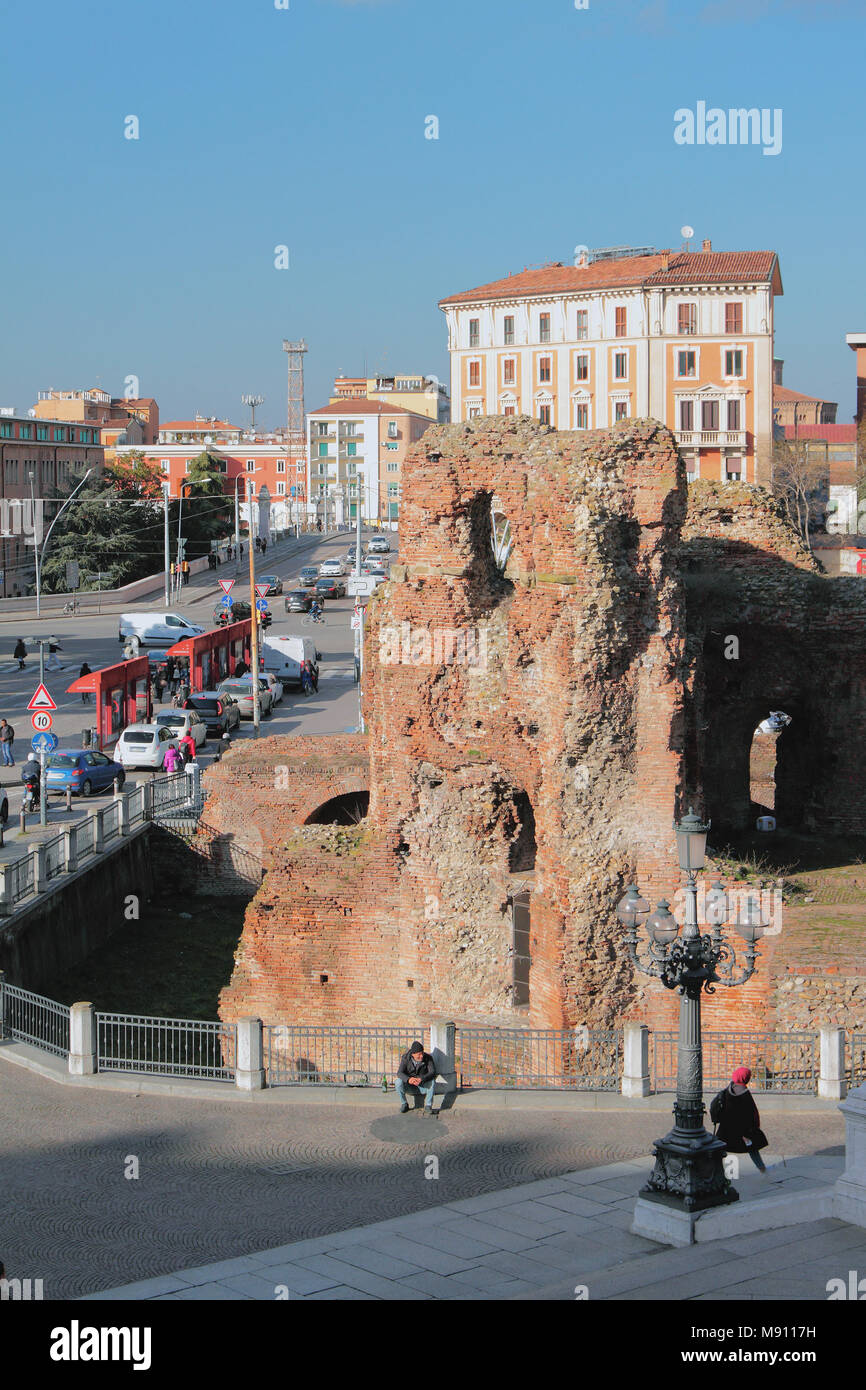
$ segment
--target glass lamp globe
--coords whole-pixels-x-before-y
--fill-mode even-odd
[[[669,903],[663,899],[658,902],[655,912],[646,920],[646,929],[657,945],[664,946],[675,939],[679,930],[678,922],[669,910]]]
[[[621,923],[628,928],[636,928],[650,910],[650,903],[642,897],[639,890],[635,884],[631,884],[617,907],[617,915]]]
[[[695,872],[704,866],[707,834],[709,829],[709,823],[703,823],[690,807],[688,814],[678,822],[674,822],[680,869],[689,872]]]
[[[734,922],[734,926],[739,935],[748,943],[752,943],[761,937],[768,922],[761,912],[759,901],[756,897],[750,896],[738,907]]]
[[[718,880],[711,884],[710,889],[706,892],[704,900],[704,917],[707,924],[714,927],[720,927],[728,920],[729,910],[727,894]]]

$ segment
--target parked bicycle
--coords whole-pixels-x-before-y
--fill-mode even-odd
[[[65,604],[62,610],[62,615],[74,614],[80,611],[80,603],[78,600],[72,599]]]

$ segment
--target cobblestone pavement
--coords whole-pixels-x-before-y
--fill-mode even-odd
[[[439,1119],[395,1115],[391,1098],[379,1108],[302,1104],[258,1106],[67,1088],[0,1062],[0,1252],[10,1277],[43,1278],[46,1299],[83,1295],[189,1266],[223,1260],[421,1210],[530,1181],[638,1156],[668,1127],[666,1115],[564,1110],[475,1109],[460,1100]],[[835,1111],[774,1114],[770,1138],[775,1151],[788,1156],[838,1149],[843,1141],[842,1117]],[[439,1181],[425,1179],[425,1155],[439,1157]],[[127,1178],[131,1157],[138,1159],[139,1178]]]

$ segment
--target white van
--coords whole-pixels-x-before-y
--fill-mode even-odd
[[[203,626],[194,624],[180,614],[169,612],[134,612],[121,614],[118,637],[121,644],[135,638],[140,645],[153,645],[166,648],[184,639],[200,635],[206,630]]]
[[[265,672],[271,672],[285,685],[289,684],[299,686],[301,682],[300,672],[302,662],[307,661],[312,665],[317,665],[320,655],[316,648],[315,641],[310,637],[295,635],[278,636],[269,633],[262,638],[262,655]]]

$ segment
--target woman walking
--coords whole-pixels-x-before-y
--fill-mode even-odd
[[[748,1088],[752,1073],[747,1066],[739,1066],[733,1071],[731,1083],[714,1097],[710,1107],[710,1117],[717,1129],[716,1136],[724,1142],[731,1153],[748,1153],[756,1167],[762,1174],[767,1172],[759,1150],[768,1147],[768,1141],[760,1126],[760,1118],[757,1106]]]
[[[91,669],[88,663],[84,662],[81,667],[79,673],[79,680],[86,676],[92,674]],[[83,690],[81,694],[82,704],[89,704],[90,700],[90,692]]]

